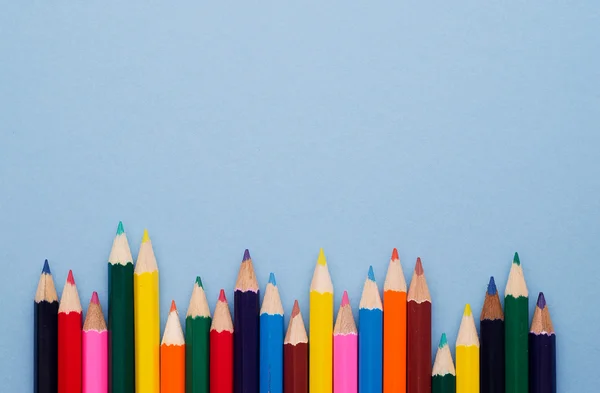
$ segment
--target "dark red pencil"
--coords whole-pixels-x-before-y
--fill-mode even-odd
[[[233,335],[234,329],[226,297],[223,289],[221,289],[219,299],[216,305],[210,330],[210,393],[233,393]]]
[[[420,258],[418,257],[407,297],[407,393],[431,393],[431,299]]]
[[[70,270],[61,297],[58,313],[58,393],[81,393],[82,383],[82,309],[72,272]]]
[[[297,300],[295,300],[284,342],[284,387],[283,391],[286,393],[308,393],[308,339],[302,317]]]

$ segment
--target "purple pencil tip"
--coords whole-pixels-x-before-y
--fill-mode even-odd
[[[248,249],[246,249],[244,253],[243,259],[243,263],[245,261],[247,261],[251,259],[250,254]]]
[[[546,306],[546,301],[543,292],[540,292],[538,298],[537,303],[537,307],[543,310]]]

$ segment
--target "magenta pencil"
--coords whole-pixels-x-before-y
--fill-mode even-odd
[[[88,309],[82,333],[82,393],[108,393],[107,380],[108,376],[107,371],[108,358],[107,354],[108,342],[108,335],[105,321],[99,301],[97,293],[94,291]]]
[[[358,384],[358,335],[347,292],[344,291],[341,304],[337,316],[333,334],[333,388],[334,393],[356,393]]]

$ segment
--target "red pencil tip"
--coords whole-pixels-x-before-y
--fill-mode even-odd
[[[349,305],[349,299],[347,291],[344,291],[341,303],[341,307],[343,307]]]
[[[171,304],[170,311],[170,312],[177,311],[177,309],[176,304],[174,300],[173,299]]]
[[[227,302],[227,301],[224,290],[222,289],[221,288],[218,300],[221,302]]]
[[[90,302],[94,304],[99,305],[99,300],[98,295],[96,291],[94,291],[92,295],[91,300]]]
[[[399,260],[398,252],[396,248],[393,249],[391,260],[392,259],[394,261]]]
[[[300,312],[298,300],[295,300],[294,302],[293,309],[291,314],[291,318],[293,318],[299,314]]]
[[[424,271],[422,265],[422,263],[420,257],[418,257],[417,260],[415,267],[415,273],[420,276],[421,275],[423,275]]]
[[[72,285],[75,285],[75,281],[73,275],[72,270],[69,270],[67,280],[68,283]]]

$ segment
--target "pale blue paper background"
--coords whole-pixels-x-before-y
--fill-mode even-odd
[[[106,262],[118,220],[123,220],[135,256],[145,227],[150,231],[161,272],[162,320],[173,297],[184,315],[196,273],[202,275],[212,309],[221,286],[231,296],[244,247],[250,249],[263,290],[270,271],[275,271],[288,318],[294,298],[298,298],[307,323],[308,289],[319,247],[325,247],[336,291],[336,308],[345,287],[355,307],[370,263],[381,287],[392,247],[398,247],[409,280],[417,254],[422,256],[434,303],[433,342],[446,330],[452,348],[465,302],[479,313],[489,275],[495,275],[502,294],[514,251],[519,250],[530,290],[532,311],[537,292],[544,289],[558,333],[559,392],[592,392],[599,386],[597,289],[600,224],[600,94],[600,20],[598,2],[431,2],[375,4],[369,2],[269,4],[174,3],[169,5],[62,2],[7,2],[0,13],[0,258],[4,270],[0,278],[2,291],[0,379],[1,392],[26,392],[32,388],[32,300],[44,257],[49,259],[60,291],[69,268],[73,268],[84,306],[96,289],[106,310]]]

